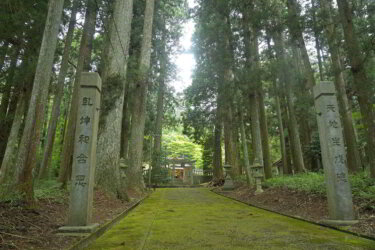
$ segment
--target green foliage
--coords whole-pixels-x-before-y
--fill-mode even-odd
[[[269,179],[264,182],[265,187],[286,187],[291,189],[295,189],[301,191],[305,191],[310,193],[325,194],[324,175],[317,173],[303,173],[305,174],[300,174],[292,176],[284,176]]]
[[[308,173],[299,174],[292,176],[285,176],[273,178],[269,179],[264,182],[264,186],[269,187],[285,187],[296,190],[303,191],[310,193],[325,195],[326,191],[325,183],[324,178],[324,174],[320,173],[313,173],[312,172]],[[369,177],[367,173],[363,172],[358,174],[349,176],[349,180],[351,185],[353,196],[354,198],[361,199],[369,200],[371,202],[368,204],[375,204],[375,179]],[[371,205],[374,207],[371,209],[375,209],[375,205]]]
[[[40,181],[35,184],[34,193],[36,199],[53,199],[57,201],[62,201],[63,198],[66,197],[66,189],[62,189],[61,187],[61,183],[60,183],[55,180],[48,180],[44,181]]]
[[[188,137],[177,131],[166,131],[162,138],[162,151],[164,151],[164,155],[169,158],[181,157],[183,156],[186,158],[196,161],[196,168],[203,168],[202,154],[202,150],[203,151],[201,146],[191,141]]]
[[[62,202],[65,197],[66,197],[67,193],[66,189],[61,189],[61,184],[55,180],[43,180],[35,183],[34,186],[34,197],[36,200],[41,199],[51,199],[58,202]],[[17,203],[23,200],[22,193],[18,192],[18,188],[13,184],[2,184],[0,187],[0,202],[6,202]]]

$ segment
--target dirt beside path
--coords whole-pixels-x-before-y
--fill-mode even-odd
[[[81,239],[80,237],[62,236],[56,234],[58,228],[64,225],[67,218],[69,197],[67,194],[57,200],[51,199],[42,199],[36,202],[35,208],[31,209],[26,209],[21,203],[0,203],[0,249],[44,249],[42,250],[64,249],[70,246],[75,242]],[[96,190],[94,197],[93,222],[101,225],[111,220],[131,206],[135,202],[122,202],[115,197],[103,191]]]
[[[255,189],[244,186],[229,192],[222,192],[219,187],[215,192],[218,192],[226,196],[239,200],[249,204],[291,216],[298,217],[311,221],[316,222],[326,219],[328,219],[327,201],[325,197],[320,195],[307,193],[286,188],[271,188],[265,189],[263,193],[258,195],[254,195]],[[346,230],[370,236],[375,238],[375,211],[366,206],[363,206],[363,201],[359,200],[354,200],[354,205],[359,222],[358,224],[350,227],[345,227]]]

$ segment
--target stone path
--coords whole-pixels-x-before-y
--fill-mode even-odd
[[[206,189],[200,188],[191,189],[185,188],[174,189],[159,189],[154,193],[120,222],[91,245],[88,249],[200,249],[341,249],[375,249],[375,242],[319,226],[260,210],[215,194]]]

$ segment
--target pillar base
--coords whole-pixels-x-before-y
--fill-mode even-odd
[[[262,189],[258,189],[253,193],[256,195],[260,194],[264,192]]]
[[[333,226],[351,226],[356,224],[360,221],[356,220],[321,220],[323,221],[319,221],[319,223],[328,225]]]
[[[58,233],[67,234],[85,234],[94,232],[99,226],[98,222],[94,224],[92,224],[85,226],[65,226],[61,227],[58,229]]]

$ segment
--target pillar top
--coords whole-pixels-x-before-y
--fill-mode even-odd
[[[81,82],[80,86],[83,88],[94,88],[98,89],[99,92],[101,92],[102,82],[100,77],[98,73],[94,72],[82,72],[81,75]]]
[[[314,95],[314,99],[316,99],[323,95],[335,95],[336,91],[333,82],[327,81],[323,81],[319,84],[315,86],[314,85],[313,91]]]

